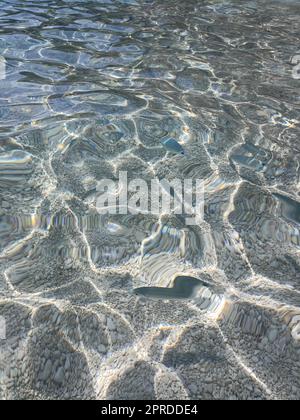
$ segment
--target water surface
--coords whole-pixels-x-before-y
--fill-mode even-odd
[[[6,324],[6,335],[1,330],[0,393],[2,399],[300,399],[300,336],[299,125],[299,80],[294,78],[293,58],[299,53],[299,1],[182,0],[40,1],[1,0],[0,9],[0,250],[0,325]],[[95,205],[97,182],[105,178],[117,180],[120,171],[127,171],[129,178],[141,178],[149,182],[154,178],[204,179],[205,183],[205,218],[199,226],[188,226],[177,215],[98,215]],[[161,144],[170,137],[183,146],[186,155],[169,153]]]

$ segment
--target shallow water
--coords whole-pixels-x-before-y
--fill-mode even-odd
[[[80,1],[32,1],[2,0],[0,10],[0,262],[0,394],[3,399],[31,398],[142,399],[300,399],[300,320],[299,141],[300,81],[294,77],[293,57],[299,54],[299,1],[170,1],[166,0]],[[118,180],[119,171],[128,171],[128,178],[141,178],[149,182],[154,178],[204,179],[205,183],[205,217],[199,226],[187,226],[183,218],[173,214],[99,215],[95,206],[97,182],[106,179]],[[185,150],[185,156],[169,153],[161,144],[167,138],[176,139]],[[178,277],[188,282],[178,289]]]

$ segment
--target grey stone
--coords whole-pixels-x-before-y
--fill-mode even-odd
[[[9,203],[5,201],[2,201],[1,206],[6,209],[10,207]]]
[[[269,339],[270,343],[274,343],[278,336],[278,333],[277,329],[273,328],[271,328],[268,332],[268,341]]]
[[[65,370],[69,370],[70,368],[70,360],[68,356],[67,357],[65,363]]]
[[[64,369],[63,367],[59,367],[59,368],[56,373],[54,377],[54,381],[58,384],[62,384],[64,382],[65,376]]]
[[[44,369],[41,375],[40,374],[40,379],[43,381],[47,381],[51,373],[52,369],[52,363],[49,359],[45,364]]]
[[[108,318],[107,321],[107,326],[109,330],[114,330],[116,329],[116,325],[115,324],[111,318]]]

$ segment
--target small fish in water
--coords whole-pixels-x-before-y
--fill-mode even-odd
[[[147,287],[134,289],[134,294],[148,297],[154,299],[189,299],[193,297],[196,289],[200,287],[209,287],[209,284],[201,280],[188,276],[179,276],[174,280],[174,284],[172,288],[152,287]]]
[[[185,153],[184,149],[183,148],[175,139],[171,138],[168,139],[160,141],[167,151],[172,153],[184,155]]]

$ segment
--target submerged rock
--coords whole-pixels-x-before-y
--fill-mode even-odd
[[[152,298],[163,299],[188,299],[193,297],[196,289],[200,287],[208,287],[208,284],[198,279],[188,276],[179,276],[174,280],[174,284],[172,288],[152,287],[137,288],[133,291],[138,295],[140,295]]]
[[[160,141],[167,151],[172,153],[184,155],[185,153],[184,149],[183,148],[175,139],[171,138],[168,139]]]
[[[250,143],[246,143],[236,149],[235,153],[230,156],[230,161],[234,164],[236,164],[242,167],[258,172],[262,172],[266,170],[267,164],[271,161],[272,157],[272,153]]]
[[[289,220],[293,222],[298,223],[300,222],[300,203],[294,200],[287,196],[281,194],[275,193],[273,193],[273,196],[280,202],[282,211],[282,215]]]
[[[48,360],[45,365],[44,369],[41,375],[40,374],[40,379],[43,381],[47,381],[51,374],[52,368],[52,364],[51,360]]]
[[[65,379],[65,375],[63,367],[59,367],[59,368],[56,373],[54,377],[54,381],[58,384],[59,384],[59,385],[63,383]]]

